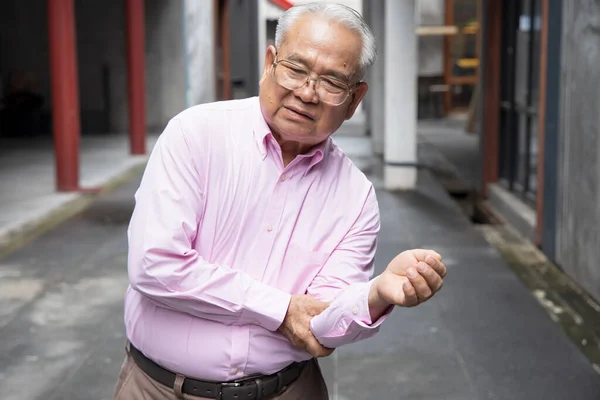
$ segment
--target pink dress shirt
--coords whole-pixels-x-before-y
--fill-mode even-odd
[[[370,337],[376,333],[385,316],[372,323],[367,300],[379,226],[379,211],[374,189],[365,176],[330,139],[313,149],[310,153],[299,156],[284,168],[280,149],[262,115],[258,97],[196,106],[181,113],[169,122],[152,152],[140,186],[135,196],[136,203],[128,231],[129,246],[128,269],[130,283],[125,300],[125,320],[127,336],[134,346],[163,367],[190,377],[219,381],[228,381],[254,374],[271,374],[294,362],[312,358],[305,350],[296,348],[277,330],[285,317],[291,294],[307,294],[324,301],[333,301],[325,311],[311,320],[311,331],[324,346],[333,348]]]

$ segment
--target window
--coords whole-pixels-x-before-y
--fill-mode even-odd
[[[500,114],[501,118],[499,170],[501,183],[508,189],[519,195],[522,199],[531,204],[535,204],[537,193],[538,131],[537,125],[539,100],[540,39],[541,21],[541,0],[508,0],[504,9],[503,22],[501,91]]]

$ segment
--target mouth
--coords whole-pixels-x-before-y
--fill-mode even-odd
[[[302,109],[295,107],[284,106],[284,108],[291,112],[307,119],[313,121],[315,120],[315,116],[311,113]]]

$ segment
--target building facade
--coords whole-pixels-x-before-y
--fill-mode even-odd
[[[600,269],[596,261],[600,255],[600,206],[598,200],[600,193],[600,88],[597,84],[600,74],[600,4],[593,0],[574,2],[559,0],[484,0],[484,86],[482,100],[482,128],[481,132],[483,177],[481,189],[496,209],[526,236],[537,244],[543,252],[595,298],[600,300]]]
[[[0,137],[28,138],[32,144],[41,137],[53,136],[56,162],[56,186],[58,191],[79,191],[79,139],[82,134],[130,134],[130,154],[146,154],[146,132],[160,132],[170,118],[189,105],[214,100],[215,94],[215,16],[216,0],[199,3],[195,1],[129,0],[84,1],[80,0],[33,0],[29,1],[7,0],[0,3],[0,98]]]

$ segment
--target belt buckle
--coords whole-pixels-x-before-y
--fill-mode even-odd
[[[222,400],[223,396],[223,391],[229,388],[235,388],[243,386],[243,384],[239,382],[222,382],[224,383],[219,383],[217,386],[218,391],[217,395],[216,400]]]

